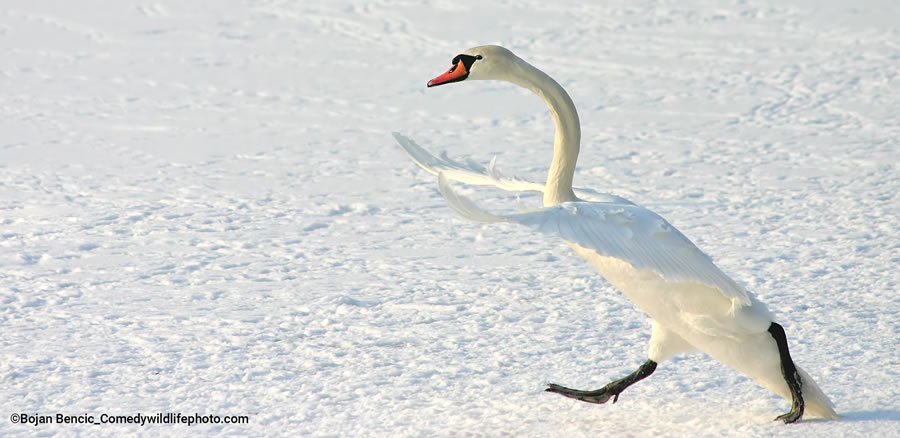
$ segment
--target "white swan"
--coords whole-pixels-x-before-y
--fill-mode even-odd
[[[545,186],[499,174],[493,163],[487,168],[435,157],[404,136],[394,133],[395,138],[422,168],[439,176],[439,190],[450,206],[459,214],[474,221],[519,223],[541,232],[562,237],[572,248],[600,271],[605,278],[652,318],[652,330],[647,361],[634,372],[597,390],[583,391],[552,384],[545,390],[580,400],[595,403],[615,402],[625,388],[653,373],[657,364],[680,353],[699,350],[749,376],[766,388],[792,402],[791,411],[776,418],[787,423],[795,422],[806,412],[830,419],[837,418],[833,405],[810,376],[792,362],[783,328],[774,321],[766,306],[725,274],[685,236],[659,215],[616,196],[573,189],[572,184],[580,140],[580,123],[574,104],[564,89],[546,74],[499,46],[483,46],[469,49],[454,58],[447,72],[428,82],[428,87],[466,80],[504,80],[531,90],[547,102],[555,124],[553,157]],[[472,184],[493,185],[507,190],[543,192],[543,209],[519,214],[495,215],[483,210],[467,199],[454,192],[449,183],[450,179]]]

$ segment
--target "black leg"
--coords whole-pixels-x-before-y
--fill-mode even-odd
[[[557,393],[567,397],[591,403],[602,404],[613,398],[613,403],[616,403],[620,393],[629,386],[645,378],[653,373],[657,367],[657,363],[651,360],[649,360],[643,364],[634,372],[624,378],[611,382],[602,388],[597,390],[587,391],[572,389],[551,383],[545,391]]]
[[[785,423],[793,423],[800,419],[804,411],[804,402],[802,396],[802,382],[789,353],[786,336],[782,326],[773,322],[770,326],[768,331],[775,340],[779,350],[781,365],[781,370],[792,395],[792,406],[789,412],[777,417],[775,421],[781,420]]]

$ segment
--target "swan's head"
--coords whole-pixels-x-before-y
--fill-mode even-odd
[[[456,56],[451,61],[452,67],[446,72],[428,82],[426,87],[431,87],[466,80],[503,80],[514,69],[514,65],[521,61],[517,56],[507,49],[500,46],[489,45],[471,48]]]

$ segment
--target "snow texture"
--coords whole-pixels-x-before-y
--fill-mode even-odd
[[[70,1],[5,0],[0,7],[0,238],[0,435],[5,436],[438,436],[900,436],[900,198],[900,5],[895,1],[580,1],[362,0]],[[456,217],[437,192],[437,178],[416,166],[389,133],[398,130],[432,151],[487,166],[494,155],[505,174],[542,182],[550,156],[553,123],[541,100],[514,85],[492,82],[460,83],[427,90],[424,83],[446,70],[454,54],[479,44],[503,44],[562,83],[580,110],[583,138],[575,185],[625,197],[660,214],[769,306],[787,332],[792,354],[835,402],[842,419],[786,425],[771,421],[790,404],[705,355],[681,356],[660,365],[655,374],[625,391],[615,405],[589,405],[542,392],[547,382],[592,389],[631,372],[645,360],[650,320],[560,241],[512,224],[473,224]],[[250,416],[243,425],[23,425],[10,422],[11,414],[155,414],[163,412]],[[462,194],[510,213],[539,206],[539,196],[457,185]]]

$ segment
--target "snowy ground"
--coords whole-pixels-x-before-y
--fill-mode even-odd
[[[900,436],[900,225],[900,6],[894,1],[643,1],[585,2],[429,0],[393,1],[175,0],[60,1],[6,0],[0,7],[0,409],[0,436],[92,435],[375,436]],[[659,212],[767,303],[787,329],[793,355],[834,400],[843,419],[785,425],[770,421],[790,406],[747,378],[702,355],[679,357],[624,393],[616,405],[586,405],[541,391],[547,382],[598,388],[644,361],[650,321],[562,243],[513,226],[471,224],[454,217],[436,191],[436,179],[412,164],[388,133],[397,129],[431,150],[486,163],[495,154],[503,171],[540,181],[550,156],[552,122],[539,99],[507,83],[466,83],[426,90],[425,82],[443,71],[460,50],[484,43],[501,43],[557,78],[568,89],[580,111],[584,136],[576,184],[622,195]],[[10,422],[11,414],[124,415],[161,413],[249,415],[248,425],[23,425]],[[539,204],[539,199],[471,188],[471,197],[505,211]]]

